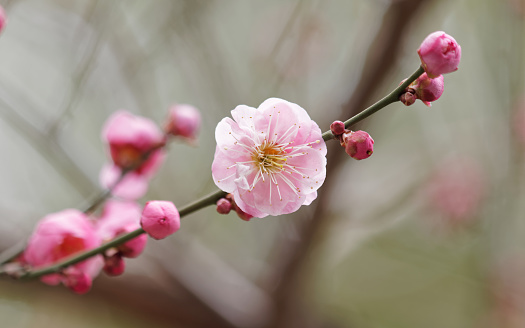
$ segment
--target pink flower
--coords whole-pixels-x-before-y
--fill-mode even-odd
[[[285,214],[294,212],[302,205],[309,205],[316,197],[318,188],[323,184],[326,174],[326,146],[320,129],[316,123],[312,121],[305,110],[296,104],[277,98],[270,98],[263,102],[257,109],[243,105],[238,106],[231,112],[233,119],[225,118],[218,124],[215,133],[217,145],[212,168],[213,180],[219,188],[234,195],[235,203],[243,212],[256,217]]]
[[[126,111],[121,110],[111,115],[104,125],[102,135],[103,140],[108,143],[111,156],[115,165],[123,169],[135,168],[136,167],[146,166],[149,159],[145,161],[145,157],[154,150],[162,146],[165,142],[165,136],[155,124],[150,120],[140,116],[136,116]]]
[[[29,240],[27,247],[24,253],[25,262],[35,268],[40,268],[53,264],[77,253],[98,247],[102,243],[89,220],[85,214],[75,209],[68,209],[45,216],[38,224]],[[42,282],[52,285],[56,285],[62,283],[77,293],[83,293],[87,291],[91,285],[91,280],[97,276],[101,269],[103,261],[101,256],[97,255],[89,259],[69,267],[60,273],[46,275],[41,278]]]
[[[123,234],[139,229],[140,227],[141,208],[136,202],[109,200],[105,206],[102,215],[97,222],[97,233],[105,243]],[[117,249],[120,255],[133,258],[136,257],[142,253],[147,243],[147,236],[143,234],[118,246]]]
[[[115,187],[112,186],[117,182],[121,175],[122,169],[113,164],[105,164],[101,170],[99,180],[102,187],[107,188],[112,188],[112,195],[121,198],[131,200],[135,200],[145,195],[148,189],[150,180],[158,170],[162,164],[165,158],[165,152],[162,150],[157,150],[151,154],[145,164],[140,167],[136,170],[127,173]]]
[[[430,78],[435,78],[442,74],[457,71],[461,56],[461,48],[454,38],[441,31],[437,31],[426,37],[422,43],[418,51],[423,67]]]
[[[353,158],[359,160],[365,159],[371,156],[373,152],[373,147],[374,141],[370,135],[367,132],[359,130],[354,132],[350,131],[351,132],[343,134],[341,145],[345,147],[346,153]]]
[[[2,31],[4,29],[7,22],[7,17],[4,8],[0,6],[0,31]]]
[[[141,221],[141,225],[145,232],[153,238],[156,239],[163,239],[180,229],[180,216],[174,204],[168,201],[150,201],[145,204],[142,214]]]
[[[470,221],[474,216],[479,208],[485,192],[485,185],[483,177],[483,171],[475,161],[469,158],[451,158],[443,162],[439,166],[433,174],[427,186],[427,192],[429,199],[430,205],[442,215],[446,222],[453,224],[464,223]]]
[[[198,131],[200,127],[201,119],[201,115],[197,108],[193,106],[185,104],[177,104],[170,108],[168,120],[165,128],[166,132],[171,134],[175,136],[180,136],[186,138],[190,140],[195,140]]]

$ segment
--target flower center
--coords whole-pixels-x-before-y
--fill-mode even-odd
[[[251,157],[253,161],[260,171],[267,174],[272,173],[277,173],[283,170],[283,166],[284,166],[287,160],[286,153],[283,149],[274,143],[265,141],[262,144],[254,148]]]

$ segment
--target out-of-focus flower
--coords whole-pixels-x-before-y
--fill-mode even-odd
[[[525,263],[522,254],[514,254],[500,259],[494,264],[489,273],[489,287],[493,297],[491,304],[493,306],[492,313],[494,322],[493,327],[517,328],[525,327],[525,313],[523,310],[525,307]]]
[[[112,195],[121,198],[131,200],[135,200],[143,196],[148,190],[150,180],[158,170],[164,161],[165,157],[165,152],[162,150],[157,150],[151,154],[145,164],[133,171],[127,172],[123,178],[119,181],[122,173],[122,169],[114,164],[105,164],[101,169],[99,178],[101,186],[105,188],[112,188]]]
[[[485,193],[485,184],[482,170],[473,159],[460,157],[462,158],[451,158],[446,160],[438,166],[436,170],[432,175],[426,187],[431,207],[442,215],[443,219],[452,226],[469,222],[474,216],[478,210]]]
[[[101,244],[101,240],[96,233],[94,228],[85,214],[75,209],[68,209],[60,212],[47,215],[39,222],[29,240],[24,255],[25,262],[35,268],[41,268],[55,263],[61,260],[80,252],[89,250],[97,247]],[[41,278],[42,282],[52,285],[56,285],[62,283],[77,293],[83,293],[88,291],[92,281],[99,273],[103,263],[102,256],[98,255],[86,260],[69,267],[61,273],[51,274],[46,275]]]
[[[141,225],[145,232],[153,238],[156,239],[163,239],[180,229],[180,216],[178,211],[173,203],[168,201],[160,201],[156,200],[154,201],[150,201],[145,204],[142,214],[141,221]]]
[[[454,38],[441,31],[433,32],[425,38],[418,50],[422,65],[426,72],[430,78],[435,78],[442,74],[453,72],[457,70],[461,57],[461,48]]]
[[[370,135],[364,131],[360,130],[355,132],[351,131],[344,134],[341,138],[341,145],[345,147],[346,153],[353,158],[359,160],[365,159],[371,156],[373,152],[373,147],[374,141]]]
[[[104,242],[109,241],[123,234],[139,229],[140,225],[141,209],[139,205],[134,202],[124,201],[109,200],[105,205],[102,215],[97,222],[97,232]],[[134,258],[141,254],[145,247],[147,242],[147,236],[143,234],[118,246],[117,249],[121,256]]]
[[[121,110],[116,112],[110,116],[104,125],[102,133],[102,138],[109,146],[111,156],[115,165],[123,169],[139,169],[143,166],[147,166],[150,159],[146,157],[165,144],[165,136],[154,122],[146,118],[134,115],[126,111]]]
[[[103,269],[105,273],[111,276],[116,276],[120,275],[124,272],[125,268],[125,264],[124,260],[121,255],[122,254],[117,253],[113,255],[105,257],[104,261],[105,260]],[[144,236],[146,235],[141,235]]]
[[[201,117],[200,113],[198,109],[191,105],[185,104],[178,104],[171,107],[169,111],[169,114],[165,129],[166,133],[169,133],[175,136],[179,136],[188,139],[192,141],[196,139],[197,134],[200,127]]]
[[[326,145],[322,138],[322,132],[316,123],[312,121],[305,110],[296,104],[277,98],[269,98],[256,109],[241,104],[231,111],[233,119],[225,118],[217,125],[215,134],[217,145],[212,168],[213,180],[220,189],[233,194],[236,204],[243,212],[256,217],[261,217],[291,213],[299,209],[302,204],[307,205],[312,201],[311,197],[324,182],[326,174]]]
[[[0,8],[0,33],[5,28],[7,21],[7,17],[4,9],[1,5]]]

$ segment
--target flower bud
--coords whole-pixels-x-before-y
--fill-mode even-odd
[[[117,253],[112,256],[108,257],[105,257],[105,261],[103,269],[105,273],[111,276],[116,276],[120,275],[124,272],[125,268],[125,263],[121,255]]]
[[[442,75],[432,79],[428,77],[427,73],[424,73],[412,83],[411,86],[415,91],[417,98],[421,100],[426,105],[430,107],[432,102],[438,99],[442,94],[444,90],[444,79]]]
[[[343,140],[342,144],[345,148],[346,153],[355,159],[360,160],[367,158],[373,153],[373,147],[374,141],[368,133],[360,130],[360,131],[351,132],[343,134]]]
[[[335,121],[330,125],[330,129],[332,133],[334,136],[338,136],[344,133],[345,131],[345,126],[344,122],[340,121]]]
[[[174,204],[168,201],[150,201],[146,203],[142,213],[141,221],[141,225],[145,232],[153,238],[156,239],[163,239],[180,229],[180,216]]]
[[[401,95],[399,99],[404,105],[409,106],[415,103],[415,102],[417,98],[415,94],[409,91],[406,92],[402,94]]]
[[[217,201],[217,212],[221,214],[227,214],[231,211],[232,207],[232,206],[231,202],[227,199],[226,198],[222,198]]]
[[[200,112],[193,106],[185,104],[180,104],[172,106],[170,109],[168,120],[166,124],[165,131],[175,136],[180,136],[192,140],[196,139],[196,136],[199,129],[200,128],[201,118]]]
[[[230,201],[232,209],[237,213],[238,217],[245,221],[250,221],[254,216],[244,212],[243,210],[238,207],[234,200],[233,193],[232,195],[231,193],[226,195],[226,199]]]
[[[454,38],[441,31],[437,31],[426,37],[418,50],[422,65],[426,72],[430,78],[435,78],[442,74],[457,71],[461,56],[461,48]]]

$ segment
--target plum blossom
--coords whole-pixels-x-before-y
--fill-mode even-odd
[[[299,209],[300,205],[309,205],[317,196],[317,190],[324,182],[326,175],[326,146],[319,127],[299,105],[277,98],[269,98],[256,109],[245,105],[238,105],[231,113],[233,118],[223,118],[217,126],[215,133],[217,145],[212,168],[213,180],[219,188],[233,195],[236,205],[244,212],[255,217],[261,217],[291,213]]]
[[[101,240],[96,233],[94,228],[86,215],[78,210],[72,209],[67,209],[60,212],[47,215],[39,222],[28,242],[27,248],[24,252],[24,261],[34,268],[39,268],[51,265],[79,252],[86,251],[97,247],[101,244]],[[41,280],[45,283],[51,285],[56,285],[62,283],[72,290],[77,293],[84,293],[88,291],[91,285],[91,281],[97,276],[103,266],[103,261],[100,255],[95,256],[71,266],[66,269],[61,273],[49,274],[42,277]]]

